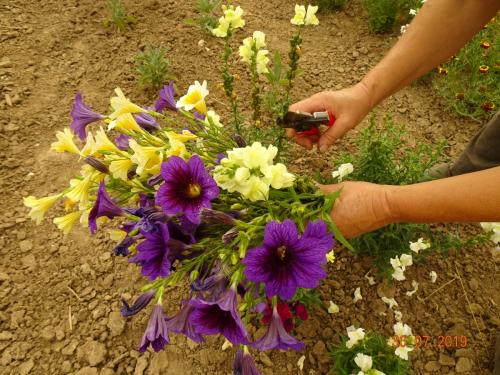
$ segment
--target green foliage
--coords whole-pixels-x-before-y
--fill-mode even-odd
[[[221,2],[220,0],[197,0],[195,8],[196,8],[197,14],[196,18],[191,18],[184,20],[188,24],[197,27],[204,32],[211,35],[211,30],[217,27],[218,23],[217,18],[215,14],[215,10],[218,9]]]
[[[400,0],[363,0],[362,4],[367,12],[370,30],[376,33],[384,33],[392,30],[397,17],[400,5]]]
[[[394,348],[388,345],[387,341],[383,336],[376,332],[368,332],[363,340],[349,349],[345,345],[349,337],[344,337],[339,345],[330,348],[330,355],[334,362],[332,370],[333,374],[338,375],[346,375],[357,374],[360,370],[354,361],[354,359],[358,353],[362,353],[371,356],[373,360],[372,368],[389,375],[404,375],[408,373],[410,367],[408,362],[400,358],[394,354]]]
[[[125,31],[128,25],[134,24],[138,21],[132,16],[127,14],[126,10],[121,0],[106,0],[106,7],[109,13],[110,17],[106,22],[107,27],[112,23],[113,23],[117,29],[121,32]]]
[[[500,25],[498,19],[494,19],[482,30],[453,58],[439,71],[443,74],[436,74],[433,81],[435,90],[444,100],[448,107],[461,116],[467,117],[477,121],[487,119],[493,115],[500,106],[500,91],[499,87],[500,77],[500,43],[498,39],[500,32]],[[480,66],[488,66],[488,72],[480,73]],[[485,49],[484,41],[489,43],[490,47]]]
[[[347,2],[347,0],[319,0],[315,3],[319,6],[318,10],[321,11],[335,11],[340,10],[344,8]]]
[[[162,86],[167,79],[172,78],[169,72],[171,63],[165,56],[168,51],[168,48],[158,47],[146,46],[145,50],[137,54],[135,58],[136,62],[135,70],[138,76],[139,84],[144,87],[149,87],[158,88]]]

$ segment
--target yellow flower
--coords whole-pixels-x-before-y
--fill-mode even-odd
[[[314,6],[308,5],[307,11],[305,16],[305,20],[304,21],[305,25],[312,25],[314,26],[319,24],[319,21],[315,14],[318,10],[318,6]]]
[[[61,217],[57,217],[53,219],[53,222],[58,228],[60,230],[66,235],[70,232],[75,222],[79,220],[82,216],[82,212],[80,211],[76,211],[71,213],[70,213]]]
[[[294,25],[304,25],[304,21],[306,16],[306,10],[305,6],[296,4],[295,7],[295,14],[293,18],[292,18],[290,22]]]
[[[139,125],[134,118],[131,113],[125,113],[120,115],[114,120],[110,122],[108,126],[108,130],[115,129],[119,131],[133,131],[143,133],[144,131]]]
[[[242,28],[245,24],[245,22],[242,18],[244,12],[240,6],[235,8],[231,5],[232,6],[222,6],[224,14],[223,16],[219,18],[219,23],[218,27],[212,30],[214,36],[223,38],[227,36],[229,30],[233,30],[238,28]]]
[[[119,116],[126,113],[136,113],[147,112],[146,110],[128,100],[124,95],[120,88],[115,88],[115,92],[117,96],[110,98],[111,106],[114,112],[107,117],[112,120],[116,119]]]
[[[135,140],[131,139],[129,143],[130,148],[135,152],[131,155],[130,160],[137,165],[136,173],[140,176],[144,174],[151,174],[153,175],[159,173],[161,164],[163,157],[162,148],[155,147],[149,146],[142,146],[138,144]]]
[[[82,179],[71,179],[70,184],[71,190],[64,195],[73,202],[79,202],[82,206],[88,202],[89,193],[89,189],[91,185],[92,179],[91,180],[92,175],[89,175]]]
[[[120,153],[120,151],[114,143],[110,141],[102,127],[96,132],[95,141],[95,146],[96,150],[101,151],[105,151],[109,152]]]
[[[267,56],[267,55],[269,51],[267,50],[259,50],[257,53],[256,61],[257,65],[257,73],[261,74],[265,74],[269,71],[267,67],[268,64],[270,60]]]
[[[113,160],[109,165],[109,170],[113,176],[115,178],[120,179],[125,181],[128,180],[128,172],[131,168],[133,166],[133,162],[129,159],[120,159],[116,160]]]
[[[120,242],[127,236],[127,232],[126,232],[122,230],[113,229],[109,229],[108,232],[110,236],[110,239],[116,242]]]
[[[255,44],[255,47],[258,49],[264,48],[266,46],[265,39],[265,33],[264,33],[260,31],[254,31],[253,35],[252,37]]]
[[[23,204],[27,207],[31,209],[29,213],[30,218],[35,221],[38,226],[42,221],[46,212],[54,205],[61,196],[62,195],[58,194],[37,199],[36,197],[30,196],[23,198]]]
[[[246,184],[242,188],[238,190],[241,194],[253,202],[255,201],[264,200],[268,198],[269,190],[269,185],[256,176],[251,176]]]
[[[333,263],[334,263],[335,259],[334,251],[332,250],[326,254],[326,258],[328,262]]]
[[[177,108],[182,108],[189,111],[194,108],[203,114],[206,114],[207,109],[206,108],[205,98],[209,92],[207,88],[207,82],[205,81],[201,84],[196,80],[195,83],[189,87],[187,94],[180,98],[176,105]]]
[[[243,40],[242,44],[239,48],[239,57],[240,55],[242,61],[248,64],[251,64],[253,55],[254,55],[253,47],[254,41],[252,37],[248,37]]]
[[[294,175],[288,172],[286,166],[281,163],[275,164],[277,165],[268,166],[262,170],[266,178],[266,182],[276,189],[280,189],[292,186],[295,179]]]
[[[223,38],[227,36],[227,33],[229,29],[231,22],[229,19],[227,19],[223,16],[219,18],[219,24],[217,28],[213,29],[212,30],[212,34],[217,37]]]
[[[81,154],[78,148],[75,144],[73,140],[73,134],[69,128],[65,128],[62,132],[58,131],[56,134],[58,141],[51,144],[51,149],[57,152],[68,152],[76,154]]]
[[[166,153],[168,157],[173,156],[178,156],[184,158],[188,157],[188,153],[186,148],[183,142],[173,139],[170,142],[170,147]]]
[[[168,138],[170,142],[174,141],[179,141],[183,143],[188,142],[186,141],[194,140],[198,138],[195,134],[192,133],[188,130],[183,130],[182,133],[168,132],[166,133]]]
[[[89,156],[94,154],[98,151],[96,146],[96,142],[94,137],[93,134],[89,132],[87,135],[86,142],[85,146],[82,149],[80,153],[83,157]]]

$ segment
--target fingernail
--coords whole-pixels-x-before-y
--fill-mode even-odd
[[[320,152],[324,152],[328,151],[328,146],[326,145],[321,145],[320,148]]]

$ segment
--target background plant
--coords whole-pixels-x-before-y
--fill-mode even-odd
[[[395,23],[400,6],[399,0],[363,0],[362,4],[368,15],[369,26],[371,31],[377,33],[381,33],[391,31]]]
[[[331,372],[336,375],[347,375],[356,374],[360,371],[359,367],[355,364],[354,359],[358,353],[362,353],[371,356],[373,360],[373,368],[388,375],[404,375],[408,373],[410,367],[408,361],[403,360],[394,354],[394,348],[387,343],[387,339],[377,332],[368,332],[365,336],[362,342],[356,345],[351,348],[347,348],[346,343],[349,340],[347,336],[343,337],[341,343],[336,346],[330,348],[330,354],[334,364]]]
[[[106,21],[106,25],[114,24],[118,30],[122,32],[126,30],[127,26],[134,24],[138,21],[132,16],[127,14],[126,9],[121,0],[106,0],[106,7],[108,11],[110,18]]]
[[[165,56],[168,51],[168,48],[160,47],[146,46],[145,50],[139,53],[135,56],[136,62],[135,70],[137,74],[139,83],[141,86],[146,87],[158,88],[162,86],[167,79],[174,78],[169,72],[171,64],[169,60]]]
[[[211,30],[217,27],[218,21],[217,23],[216,11],[219,7],[221,2],[220,0],[197,0],[195,7],[197,14],[195,18],[189,18],[184,21],[188,24],[197,27],[204,32],[211,35]]]
[[[323,12],[324,11],[337,11],[342,9],[346,6],[347,2],[347,0],[319,0],[315,2],[317,3],[315,4],[319,6],[319,11]]]
[[[499,88],[500,76],[500,58],[498,38],[500,32],[499,19],[495,18],[466,45],[460,51],[457,56],[449,60],[434,76],[433,85],[438,94],[442,97],[449,108],[461,116],[467,117],[477,121],[488,119],[493,115],[500,104],[500,92]]]

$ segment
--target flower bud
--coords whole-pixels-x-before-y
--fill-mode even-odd
[[[99,160],[97,158],[90,156],[88,156],[84,158],[84,162],[89,165],[93,167],[95,169],[103,173],[108,174],[109,172],[109,170],[107,166]]]
[[[233,137],[233,139],[237,144],[240,147],[246,147],[247,145],[246,141],[243,138],[240,134],[235,134]]]
[[[224,244],[229,245],[236,239],[239,233],[239,232],[238,228],[234,227],[229,230],[222,236],[222,240]]]
[[[236,220],[231,216],[223,212],[206,208],[203,208],[200,213],[201,217],[201,221],[206,223],[213,224],[220,224],[232,226],[236,225]]]

